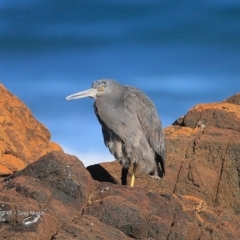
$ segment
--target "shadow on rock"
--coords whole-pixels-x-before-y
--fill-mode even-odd
[[[100,182],[108,182],[116,184],[118,184],[117,180],[115,180],[115,178],[111,175],[109,173],[106,169],[99,164],[95,164],[95,165],[88,166],[86,169],[88,170],[94,180],[96,180]]]

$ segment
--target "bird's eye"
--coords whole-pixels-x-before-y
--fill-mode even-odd
[[[100,86],[99,88],[98,86],[98,91],[101,92],[105,89],[105,86]]]

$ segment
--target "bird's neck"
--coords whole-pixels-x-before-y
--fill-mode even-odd
[[[101,96],[95,101],[97,102],[103,106],[104,106],[105,109],[116,108],[120,105],[123,100],[125,95],[125,91],[124,87],[120,86],[124,89],[119,89],[119,90],[113,93],[104,95],[105,96]]]

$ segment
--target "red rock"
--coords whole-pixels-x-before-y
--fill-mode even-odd
[[[75,218],[71,223],[67,224],[66,224],[53,236],[52,240],[68,240],[72,239],[85,240],[89,239],[90,240],[100,239],[103,240],[108,240],[112,239],[117,240],[129,240],[133,238],[131,238],[126,236],[124,233],[117,229],[103,223],[101,221],[94,217],[89,215],[83,215],[85,216]]]
[[[155,192],[147,191],[143,188],[137,187],[131,188],[126,186],[116,185],[109,183],[101,183],[93,190],[89,204],[83,214],[87,216],[91,215],[98,219],[102,222],[120,230],[126,234],[126,236],[138,239],[197,239],[238,239],[240,236],[240,232],[237,228],[240,218],[240,216],[232,214],[230,212],[216,208],[209,208],[206,203],[202,200],[192,196],[187,196],[167,194],[163,194]]]
[[[24,103],[6,89],[0,84],[0,135],[0,175],[10,174],[14,172],[22,169],[30,163],[35,161],[42,156],[49,152],[54,151],[62,151],[61,147],[55,143],[50,142],[51,135],[44,125],[38,122],[34,117],[30,111],[24,104]]]

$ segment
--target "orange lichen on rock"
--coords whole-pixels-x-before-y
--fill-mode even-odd
[[[63,148],[62,150],[61,145],[60,147],[57,143],[53,142],[49,142],[48,149],[47,147],[47,152],[45,153],[48,153],[54,151],[63,151]]]
[[[1,158],[0,165],[0,175],[5,174],[10,174],[19,170],[20,169],[22,169],[28,165],[22,160],[10,154],[3,154]]]
[[[240,132],[240,105],[238,104],[240,101],[240,95],[237,94],[222,102],[216,103],[203,104],[199,104],[190,109],[186,115],[182,119],[182,123],[177,125],[194,128],[199,127],[205,128],[207,126],[215,126],[224,129],[229,129]]]
[[[204,111],[208,109],[223,110],[227,112],[231,112],[236,114],[236,116],[240,118],[240,106],[232,103],[225,102],[221,102],[219,103],[215,103],[203,104],[199,104],[193,107],[190,111],[194,110],[199,111]]]
[[[187,136],[191,136],[193,134],[194,130],[192,128],[188,127],[173,126],[169,126],[164,129],[164,132],[165,136],[172,137],[179,137],[181,135]],[[196,131],[200,131],[200,129],[196,129]]]
[[[51,135],[45,126],[36,120],[31,112],[21,100],[20,100],[10,92],[0,83],[0,172],[3,174],[7,168],[10,172],[20,170],[28,164],[35,161],[46,153],[52,151],[62,151],[61,147],[54,143],[50,142]]]
[[[182,196],[179,195],[178,197],[181,201],[183,204],[184,209],[187,210],[193,210],[197,212],[200,212],[207,209],[207,205],[206,202],[201,199],[194,196],[188,196],[190,195]]]

